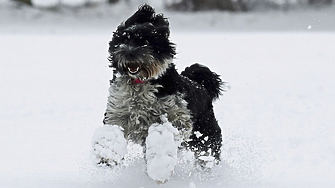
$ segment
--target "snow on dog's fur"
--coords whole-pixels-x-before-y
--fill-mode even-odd
[[[180,74],[176,71],[175,66],[172,62],[175,54],[174,44],[169,39],[170,32],[168,20],[161,14],[156,14],[153,8],[148,5],[142,5],[137,12],[120,25],[114,33],[109,45],[110,60],[114,75],[110,87],[107,107],[104,119],[104,127],[113,127],[104,129],[109,132],[104,134],[101,128],[93,138],[92,144],[94,149],[94,159],[97,164],[110,166],[117,165],[124,156],[126,152],[121,152],[120,148],[127,149],[121,137],[142,145],[146,154],[146,159],[149,176],[159,183],[164,183],[171,177],[177,158],[177,152],[179,148],[185,148],[193,151],[198,162],[203,168],[209,168],[220,161],[220,151],[222,139],[221,130],[214,115],[212,103],[220,94],[223,83],[217,74],[210,71],[207,67],[197,64],[188,67]],[[153,173],[158,167],[162,173],[157,174]],[[116,133],[111,133],[114,129]]]

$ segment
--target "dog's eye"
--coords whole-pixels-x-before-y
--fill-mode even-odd
[[[143,37],[141,41],[141,38],[139,41],[138,39],[138,44],[142,47],[147,47],[149,45],[149,41],[147,40],[143,40]]]
[[[149,43],[149,41],[147,40],[145,40],[141,43],[143,44],[142,47],[147,47]]]

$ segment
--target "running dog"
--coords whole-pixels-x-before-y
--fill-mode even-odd
[[[113,78],[110,83],[108,102],[103,122],[104,126],[95,131],[92,143],[95,162],[101,165],[113,166],[119,164],[126,153],[126,145],[128,140],[142,145],[144,149],[148,175],[157,182],[164,183],[170,178],[176,163],[178,149],[185,148],[193,152],[196,160],[204,168],[209,168],[220,161],[220,156],[222,139],[221,130],[214,115],[212,102],[221,94],[223,83],[218,75],[205,66],[198,64],[194,64],[186,68],[180,75],[176,70],[173,60],[175,55],[175,44],[169,40],[170,32],[168,20],[161,14],[156,14],[154,9],[146,4],[139,7],[137,12],[118,26],[109,43],[109,55],[110,66],[113,70]]]

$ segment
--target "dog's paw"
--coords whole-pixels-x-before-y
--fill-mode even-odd
[[[177,157],[178,148],[181,142],[180,139],[180,135],[178,129],[174,128],[171,123],[167,120],[166,116],[162,116],[161,119],[163,123],[161,124],[155,123],[150,126],[148,132],[148,136],[146,139],[146,150],[147,168],[147,172],[149,176],[159,184],[164,183],[169,180],[173,172],[174,168],[177,163],[178,158]]]
[[[124,157],[126,153],[127,149],[127,142],[125,138],[124,139],[124,134],[122,130],[123,129],[118,126],[115,125],[111,126],[106,126],[96,129],[93,135],[92,142],[93,151],[92,152],[92,161],[99,166],[114,166],[120,163],[121,161]]]
[[[198,163],[201,167],[204,170],[208,170],[212,169],[215,164],[217,163],[215,159],[215,157],[211,156],[200,156],[198,159]]]

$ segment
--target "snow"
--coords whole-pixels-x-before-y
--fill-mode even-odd
[[[335,37],[333,20],[335,15],[333,9],[290,12],[273,12],[241,14],[215,13],[180,14],[166,13],[170,18],[172,39],[177,45],[178,54],[175,62],[179,71],[194,62],[201,62],[222,76],[223,80],[230,83],[231,89],[215,102],[215,112],[223,133],[224,139],[221,165],[213,167],[212,172],[203,172],[190,164],[192,156],[188,153],[178,161],[171,179],[165,184],[157,185],[145,172],[146,166],[143,159],[142,149],[136,145],[129,145],[124,165],[114,168],[97,168],[90,160],[92,135],[97,128],[101,127],[107,99],[111,72],[108,67],[107,56],[108,43],[112,30],[135,9],[127,10],[120,5],[118,11],[95,17],[83,22],[81,16],[85,13],[80,11],[74,16],[65,11],[59,14],[24,8],[13,10],[7,4],[0,7],[0,49],[1,53],[0,86],[0,187],[6,188],[45,187],[55,188],[74,187],[117,187],[121,188],[140,187],[179,187],[192,188],[233,187],[239,188],[250,187],[261,188],[266,187],[291,188],[334,187],[335,161],[335,99],[335,61],[334,45]],[[97,7],[99,13],[110,8]],[[86,10],[91,15],[99,15],[93,12]],[[193,20],[201,20],[192,26]]]
[[[162,124],[156,123],[150,126],[148,131],[148,135],[146,139],[146,150],[147,170],[148,176],[149,176],[158,183],[165,183],[169,180],[173,173],[175,167],[178,161],[178,148],[181,143],[181,136],[177,128],[173,127],[171,122],[169,122],[166,115],[161,115]]]
[[[203,135],[203,134],[198,131],[195,131],[194,133],[198,139],[199,138]]]
[[[92,159],[93,163],[99,165],[97,166],[105,165],[114,167],[115,166],[120,164],[125,156],[127,152],[127,142],[124,136],[123,129],[120,127],[116,125],[105,125],[105,126],[97,128],[94,133],[92,139],[92,145],[93,149],[92,154]]]

